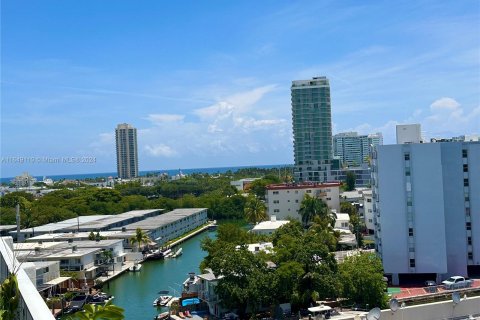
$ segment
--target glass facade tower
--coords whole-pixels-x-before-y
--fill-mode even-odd
[[[321,166],[331,163],[332,158],[332,131],[331,112],[330,89],[329,80],[325,77],[315,77],[310,80],[300,80],[292,82],[291,91],[292,112],[294,147],[295,177],[297,181],[325,181],[319,175],[319,171],[326,170]]]
[[[118,177],[125,179],[133,178],[138,176],[138,163],[137,140],[137,130],[132,126],[128,124],[124,123],[125,124],[119,124],[116,129],[116,142],[117,164],[117,169]]]

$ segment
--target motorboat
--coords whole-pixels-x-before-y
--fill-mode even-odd
[[[139,272],[141,270],[142,264],[141,264],[136,261],[135,261],[134,265],[129,267],[129,271],[134,272]]]
[[[183,251],[182,253],[182,248],[179,248],[172,256],[172,258],[176,258],[182,255]]]
[[[170,255],[173,254],[171,249],[169,249],[165,250],[163,253],[162,251],[162,256],[165,258]]]
[[[103,305],[110,301],[114,299],[114,296],[112,296],[102,292],[99,292],[95,294],[88,297],[90,298],[87,299],[87,303],[94,304]]]
[[[169,318],[170,316],[169,312],[168,311],[166,312],[161,313],[155,317],[154,316],[154,320],[165,320]]]
[[[161,295],[153,301],[153,306],[162,306],[162,307],[167,305],[169,301],[174,297],[170,295]]]

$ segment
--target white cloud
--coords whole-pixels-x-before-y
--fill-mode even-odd
[[[169,146],[164,144],[160,144],[156,145],[147,145],[146,144],[145,149],[149,155],[156,157],[171,157],[177,155],[177,152]]]
[[[430,110],[433,112],[440,110],[455,110],[459,108],[460,104],[454,99],[447,97],[443,97],[433,102],[430,106]]]

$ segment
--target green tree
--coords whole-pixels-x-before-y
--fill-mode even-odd
[[[142,245],[142,244],[145,245],[149,243],[151,241],[149,237],[141,228],[137,228],[134,236],[130,238],[130,243],[133,245],[137,244],[138,248],[138,250],[139,252]]]
[[[381,260],[375,254],[369,253],[363,253],[358,255],[347,257],[339,266],[339,274],[343,289],[343,296],[352,302],[364,305],[368,304],[371,307],[378,307],[382,308],[386,307],[386,301],[387,297],[385,293],[386,284],[383,280],[383,269]]]
[[[103,306],[99,305],[86,304],[83,311],[78,311],[73,315],[73,319],[80,320],[121,320],[125,318],[124,313],[124,309],[112,304],[112,302],[110,301]]]
[[[16,274],[10,273],[0,286],[0,308],[3,312],[1,315],[0,319],[5,320],[10,320],[17,319],[18,310],[19,302],[19,292],[17,279]]]
[[[231,247],[225,247],[218,252],[211,262],[211,267],[215,275],[221,275],[215,290],[219,297],[222,305],[227,308],[233,308],[237,309],[242,319],[248,307],[254,315],[262,305],[271,305],[274,300],[275,277],[273,271],[267,269],[266,264],[262,259],[247,250],[245,246],[242,246],[238,249],[231,250]]]
[[[355,173],[351,171],[347,171],[346,176],[346,191],[351,191],[355,190],[355,189],[356,174]]]
[[[94,241],[95,239],[95,235],[93,231],[91,231],[88,236],[88,240]]]
[[[268,216],[266,212],[266,207],[263,201],[259,198],[255,196],[251,195],[249,195],[245,204],[244,213],[245,213],[245,217],[248,222],[256,224],[257,223],[268,219]]]
[[[323,200],[319,198],[310,196],[309,194],[305,194],[304,198],[301,203],[300,207],[299,212],[302,218],[302,222],[305,227],[311,224],[315,216],[319,216],[326,224],[334,224],[335,220],[333,215],[331,211]]]

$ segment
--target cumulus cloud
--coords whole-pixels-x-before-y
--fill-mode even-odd
[[[156,157],[171,157],[177,155],[177,152],[169,146],[164,144],[159,144],[157,145],[147,145],[146,144],[145,149],[149,155]]]
[[[471,109],[465,108],[457,101],[453,98],[449,97],[442,97],[432,102],[429,107],[421,109],[416,109],[410,117],[401,121],[390,120],[380,126],[375,126],[368,123],[364,123],[352,128],[341,130],[338,132],[353,131],[365,134],[376,132],[382,132],[386,143],[395,143],[395,128],[397,124],[414,123],[420,123],[422,128],[422,132],[427,139],[435,137],[440,138],[449,138],[455,136],[479,133],[480,127],[480,106]]]
[[[441,110],[455,110],[460,108],[460,105],[455,99],[447,97],[443,97],[439,99],[438,99],[431,104],[429,109],[433,112]]]

